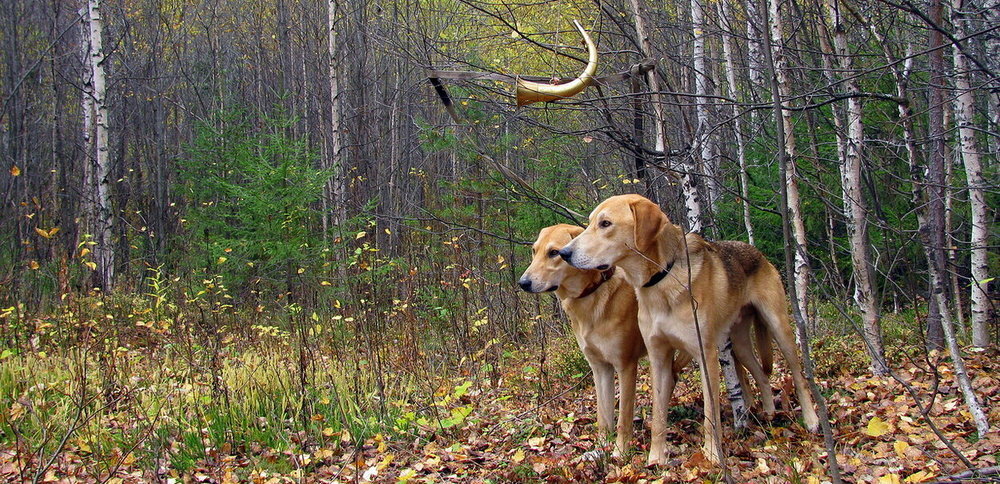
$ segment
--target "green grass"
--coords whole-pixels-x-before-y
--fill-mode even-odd
[[[324,444],[349,435],[352,440],[363,441],[381,432],[389,432],[399,416],[395,406],[378,407],[377,390],[373,383],[356,375],[334,358],[317,358],[310,370],[305,391],[301,390],[295,354],[288,347],[274,350],[250,348],[222,360],[221,383],[226,392],[214,392],[208,370],[169,350],[153,357],[120,353],[114,360],[119,369],[102,368],[100,358],[77,351],[56,355],[25,353],[0,359],[0,444],[12,447],[20,443],[22,451],[52,455],[65,435],[67,448],[85,454],[96,466],[113,467],[117,461],[129,455],[145,469],[155,469],[158,462],[183,472],[212,459],[215,453],[253,455],[265,450],[279,457],[283,452],[296,452],[308,443]],[[384,394],[397,399],[406,397],[411,383],[406,377],[391,378]],[[118,398],[105,398],[101,381],[110,376],[127,375],[118,384]],[[287,472],[291,463],[280,458],[261,463],[277,472]]]

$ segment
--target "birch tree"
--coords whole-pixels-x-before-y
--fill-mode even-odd
[[[748,241],[751,245],[755,244],[753,228],[751,218],[749,198],[749,177],[747,171],[746,149],[744,136],[742,119],[735,102],[732,108],[733,128],[736,145],[736,151],[739,170],[739,177],[742,213]],[[724,68],[729,95],[737,101],[740,97],[736,81],[736,66],[732,43],[733,31],[732,22],[733,18],[729,10],[728,0],[720,0],[717,4],[720,23],[728,24],[729,28],[722,34],[722,44],[724,57],[726,64]],[[748,43],[753,44],[753,39]]]
[[[711,97],[711,81],[706,60],[705,14],[701,0],[690,0],[693,39],[692,46],[692,59],[694,74],[696,113],[697,122],[695,136],[695,144],[698,148],[698,153],[706,182],[707,201],[709,206],[714,206],[721,190],[718,174],[718,157],[711,126],[710,117],[712,104]]]
[[[110,205],[110,172],[108,126],[108,114],[106,102],[106,78],[104,66],[106,58],[103,46],[104,27],[100,0],[88,0],[84,17],[87,24],[87,33],[89,37],[89,72],[84,84],[89,86],[89,90],[85,87],[84,96],[90,96],[90,100],[84,100],[85,116],[84,126],[90,124],[88,119],[92,112],[93,126],[93,152],[87,151],[87,163],[90,167],[86,185],[83,191],[86,203],[92,216],[91,227],[96,245],[94,249],[97,281],[102,290],[107,291],[113,289],[114,273],[114,253],[111,238],[111,230],[113,223],[113,215]],[[83,139],[89,146],[90,132],[88,127]]]
[[[959,147],[967,178],[967,186],[971,211],[971,308],[972,344],[978,347],[985,347],[989,344],[988,317],[990,303],[985,284],[989,276],[988,270],[989,218],[985,195],[982,162],[976,138],[977,129],[973,126],[974,110],[974,95],[970,83],[970,63],[965,53],[957,43],[953,45],[954,74],[953,78],[956,91],[954,106],[954,119],[959,133]],[[966,5],[964,0],[952,0],[952,23],[956,28],[955,37],[962,38],[968,34],[964,12]]]
[[[944,149],[945,141],[944,117],[945,103],[944,87],[945,83],[945,69],[942,49],[943,41],[941,31],[934,29],[929,34],[929,47],[935,50],[929,53],[930,79],[929,105],[930,109],[928,126],[931,152],[927,166],[927,178],[924,188],[927,194],[927,224],[920,229],[921,239],[929,256],[929,268],[932,292],[931,297],[935,299],[940,316],[946,344],[955,372],[958,385],[981,438],[989,431],[987,418],[972,388],[957,341],[946,297],[947,293],[946,235],[944,219],[945,203],[945,166],[947,162]],[[943,0],[932,0],[929,11],[931,20],[940,24],[943,14]]]
[[[840,168],[845,216],[848,229],[854,281],[854,298],[863,315],[863,333],[870,356],[872,372],[877,375],[887,374],[880,322],[880,313],[875,293],[868,228],[868,211],[861,185],[861,177],[864,134],[862,119],[861,91],[857,78],[852,76],[854,71],[847,45],[846,29],[843,20],[842,3],[838,0],[824,0],[826,18],[833,40],[833,53],[839,65],[841,79],[834,79],[842,83],[848,94],[846,113],[846,133],[838,111],[833,111],[837,128],[838,150],[841,160]]]
[[[783,22],[778,2],[772,0],[767,2],[771,57],[774,65],[773,70],[776,92],[772,94],[780,100],[783,131],[783,147],[788,163],[784,181],[788,191],[786,200],[795,248],[794,255],[794,273],[795,297],[793,301],[804,318],[807,314],[807,293],[810,275],[806,249],[806,235],[798,186],[798,175],[795,161],[797,152],[791,103],[791,91],[788,75],[787,60],[784,47]]]
[[[328,45],[329,57],[328,72],[330,103],[330,120],[329,141],[327,145],[326,168],[332,169],[333,173],[325,189],[324,204],[332,204],[333,207],[325,206],[323,219],[324,233],[329,228],[327,223],[340,224],[346,219],[346,173],[342,156],[341,133],[342,126],[341,111],[341,92],[338,68],[340,61],[340,51],[338,43],[337,20],[338,0],[328,0]]]

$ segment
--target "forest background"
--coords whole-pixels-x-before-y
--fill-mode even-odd
[[[785,273],[797,323],[808,335],[816,377],[830,405],[837,461],[851,479],[923,481],[996,466],[997,343],[996,156],[1000,146],[1000,8],[995,0],[598,1],[483,2],[478,0],[338,1],[7,0],[0,5],[0,198],[0,457],[0,475],[28,480],[309,480],[600,480],[740,478],[830,479],[830,460],[821,440],[796,425],[764,427],[739,440],[722,470],[699,462],[691,406],[698,387],[695,374],[678,390],[677,468],[645,469],[635,461],[586,463],[575,458],[595,446],[589,376],[554,300],[520,293],[515,285],[539,228],[555,223],[584,223],[590,208],[607,196],[636,191],[656,200],[674,222],[711,238],[752,241]],[[509,75],[574,78],[585,58],[573,19],[591,31],[600,52],[598,83],[573,100],[515,108]]]

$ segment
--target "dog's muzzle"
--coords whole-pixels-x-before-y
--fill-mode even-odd
[[[533,284],[531,280],[529,279],[524,278],[518,281],[518,283],[521,289],[527,292],[533,292],[532,289]]]

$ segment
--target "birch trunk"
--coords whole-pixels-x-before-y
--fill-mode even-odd
[[[79,9],[81,43],[80,41],[81,57],[85,66],[81,71],[81,92],[82,128],[81,137],[83,149],[82,172],[83,176],[81,193],[82,201],[79,206],[82,218],[81,226],[85,227],[81,232],[89,231],[95,221],[94,204],[90,201],[96,199],[93,192],[94,180],[92,159],[93,155],[93,75],[89,64],[91,43],[90,38],[89,12],[86,6]]]
[[[650,101],[652,105],[654,116],[655,142],[655,152],[664,154],[665,161],[666,141],[665,116],[656,68],[645,73],[646,82],[650,91]],[[635,27],[642,55],[647,58],[654,58],[649,32],[646,26],[646,19],[645,6],[641,0],[630,0],[633,13]],[[652,177],[642,177],[646,185],[646,190],[648,197],[655,202],[660,198],[655,189],[655,184]]]
[[[785,182],[787,189],[787,205],[794,244],[794,276],[795,296],[793,301],[803,318],[808,319],[807,302],[807,295],[810,272],[806,254],[806,235],[802,218],[801,203],[798,188],[798,178],[795,160],[797,154],[792,113],[789,100],[791,96],[787,70],[787,61],[784,54],[783,23],[777,1],[768,1],[768,25],[771,43],[771,56],[774,67],[776,97],[780,99],[782,124],[784,133],[784,150],[788,163],[785,175]]]
[[[827,403],[815,379],[814,365],[810,355],[809,339],[807,333],[807,323],[805,315],[796,303],[800,297],[798,293],[796,259],[804,246],[793,247],[793,229],[794,223],[790,200],[791,184],[786,184],[780,191],[782,202],[779,209],[782,219],[782,234],[785,245],[784,249],[786,278],[786,285],[793,302],[791,308],[802,358],[803,370],[816,405],[820,426],[823,433],[827,455],[834,457],[826,459],[832,483],[838,484],[842,482],[840,469],[836,456],[836,444],[834,440]],[[787,77],[783,71],[785,63],[783,57],[778,56],[782,51],[781,21],[777,14],[779,13],[778,0],[768,0],[762,22],[770,32],[763,42],[763,53],[766,65],[770,68],[774,122],[778,137],[788,139],[786,129],[788,121],[786,103],[782,93],[787,90]],[[777,154],[779,171],[786,178],[795,164],[790,151],[779,149]]]
[[[903,132],[903,142],[906,152],[911,184],[911,198],[919,229],[927,226],[926,201],[926,194],[923,188],[924,171],[921,154],[916,143],[917,137],[914,129],[913,116],[908,86],[908,80],[913,68],[913,44],[907,44],[901,70],[898,66],[892,68],[898,101],[897,106],[899,122]],[[944,346],[941,314],[936,307],[936,300],[930,296],[926,321],[926,345],[928,350],[943,350]],[[888,49],[889,42],[875,24],[869,24],[869,29],[882,47],[887,65],[899,65]],[[922,244],[929,268],[932,255],[927,246]],[[929,295],[934,293],[929,280]]]
[[[959,387],[981,438],[989,431],[989,426],[984,412],[971,386],[956,338],[945,295],[947,291],[946,236],[944,223],[945,175],[945,158],[944,100],[945,70],[942,49],[937,49],[929,54],[930,80],[929,107],[929,120],[928,125],[931,153],[927,167],[927,181],[924,185],[927,198],[926,225],[920,228],[921,239],[928,254],[932,292],[931,296],[937,303],[937,308],[940,313],[945,342],[950,355]],[[940,23],[943,9],[942,0],[932,0],[929,9],[931,18]],[[931,32],[929,42],[931,48],[943,45],[942,34],[936,30]]]
[[[989,344],[988,315],[990,304],[984,281],[988,278],[989,210],[986,204],[981,156],[977,145],[976,132],[973,125],[974,111],[974,99],[969,77],[969,61],[958,45],[953,45],[953,57],[955,70],[953,78],[957,92],[954,108],[954,116],[959,134],[961,156],[966,172],[971,212],[971,306],[972,344],[977,347],[985,347]],[[956,36],[961,38],[967,34],[966,21],[962,13],[964,6],[963,0],[953,0],[952,9],[952,22],[956,30]]]
[[[710,118],[712,101],[710,97],[711,91],[711,82],[707,65],[705,50],[705,15],[701,0],[690,0],[693,41],[692,54],[694,73],[697,127],[695,136],[703,172],[706,178],[707,198],[708,205],[712,208],[716,204],[721,190],[718,178],[718,160],[714,138],[711,134]]]
[[[743,130],[742,118],[735,103],[732,108],[734,124],[734,132],[739,170],[740,193],[742,198],[741,202],[745,229],[747,233],[748,241],[751,245],[755,244],[749,201],[749,181],[747,172],[746,151]],[[723,53],[726,63],[724,67],[729,94],[734,100],[739,98],[735,75],[735,65],[730,32],[724,32],[722,36]],[[717,3],[720,22],[728,24],[732,18],[728,6],[728,0],[721,0]]]
[[[763,92],[769,87],[764,74],[766,70],[764,63],[764,56],[762,52],[762,47],[764,36],[758,23],[760,16],[759,8],[754,0],[750,0],[745,3],[746,13],[747,53],[748,74],[752,87],[749,91],[752,97],[754,92]],[[751,115],[754,120],[758,115],[755,110]],[[751,99],[758,101],[757,96]]]
[[[90,71],[92,86],[92,103],[94,132],[91,177],[91,186],[86,187],[87,201],[92,206],[94,239],[96,243],[94,251],[98,283],[103,291],[109,291],[113,288],[114,272],[114,252],[111,240],[111,230],[113,223],[113,216],[110,205],[110,180],[108,122],[106,99],[106,79],[104,67],[105,57],[103,46],[103,22],[100,0],[88,0],[87,17],[90,49],[89,50]]]
[[[328,0],[328,43],[329,57],[328,74],[330,90],[330,138],[325,168],[330,169],[332,173],[325,188],[326,194],[323,200],[331,205],[324,217],[324,226],[328,217],[332,224],[337,225],[346,220],[346,172],[342,155],[341,128],[342,123],[341,114],[341,93],[338,68],[340,61],[340,52],[336,30],[336,24],[338,5],[337,0]]]
[[[874,288],[874,273],[871,260],[867,220],[867,207],[861,186],[861,176],[863,145],[862,109],[859,84],[852,76],[853,72],[839,0],[825,0],[827,19],[832,30],[834,54],[839,61],[840,72],[839,78],[845,78],[843,84],[849,94],[855,94],[847,99],[846,118],[846,133],[841,129],[837,129],[838,145],[842,162],[841,173],[844,207],[848,230],[855,288],[854,297],[863,317],[863,333],[871,361],[873,374],[883,376],[889,373],[886,365],[880,325],[880,316]],[[839,113],[835,112],[837,124],[841,124]]]
[[[655,139],[655,151],[665,154],[666,142],[665,115],[660,91],[659,80],[656,74],[656,68],[645,73],[647,83],[651,92],[650,98],[654,113]],[[649,31],[646,26],[646,19],[645,6],[641,0],[630,0],[633,12],[635,27],[643,57],[654,58]]]

